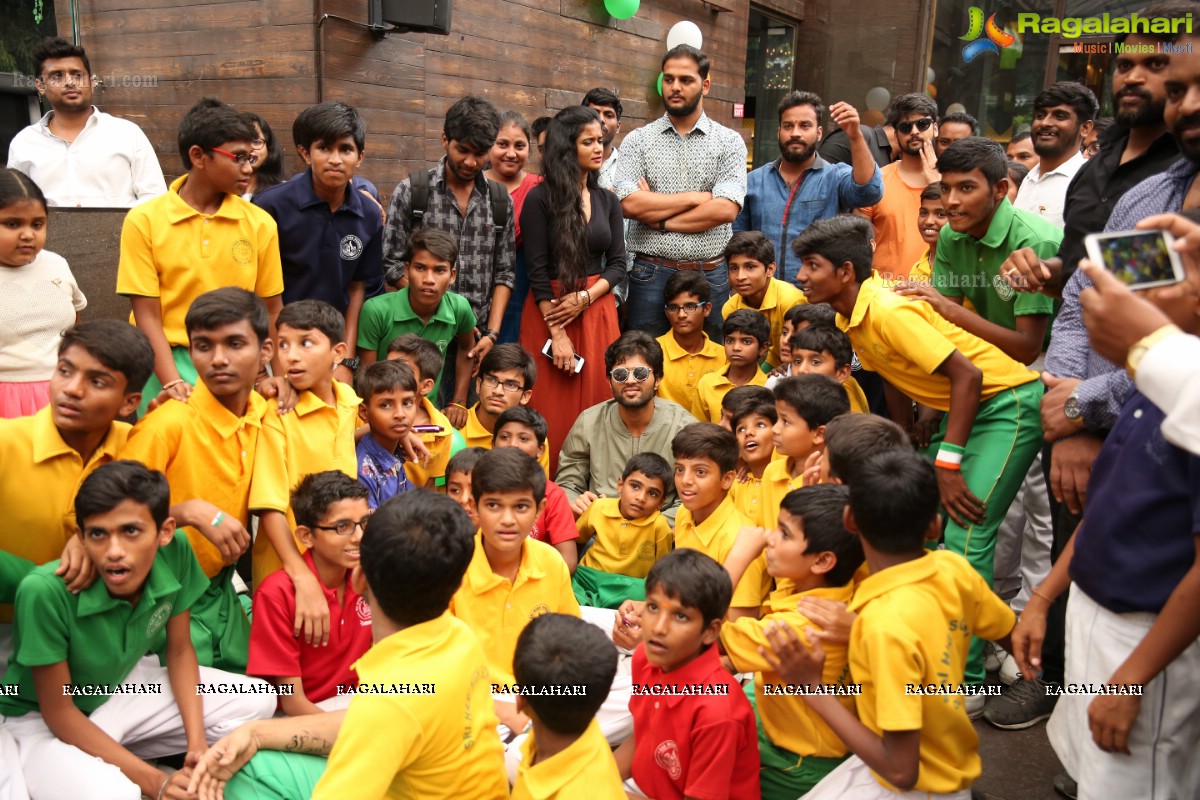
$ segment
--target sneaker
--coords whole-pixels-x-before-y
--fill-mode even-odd
[[[1011,686],[1021,680],[1021,674],[1014,656],[1010,654],[1005,654],[998,668],[998,677],[1002,684],[1006,686]]]
[[[975,720],[982,716],[985,710],[987,696],[980,694],[975,694],[966,696],[966,709],[969,720]]]
[[[1028,728],[1049,717],[1053,711],[1058,697],[1046,695],[1046,685],[1040,679],[1020,681],[1011,686],[999,697],[993,697],[987,702],[983,717],[991,724],[1001,729],[1016,730]]]
[[[1000,669],[1007,654],[1000,646],[988,641],[985,646],[983,665],[986,672],[995,672]]]
[[[1055,776],[1053,783],[1053,787],[1057,793],[1070,800],[1077,800],[1078,789],[1076,781],[1067,773],[1063,772]]]

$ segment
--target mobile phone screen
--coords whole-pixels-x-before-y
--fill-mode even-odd
[[[1168,248],[1168,244],[1160,231],[1148,231],[1144,233],[1126,235],[1109,238],[1098,238],[1097,244],[1105,266],[1125,285],[1135,286],[1153,283],[1171,283],[1177,280]]]

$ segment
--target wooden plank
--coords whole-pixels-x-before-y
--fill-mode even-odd
[[[155,83],[173,80],[217,80],[246,78],[283,79],[301,77],[312,78],[315,74],[312,52],[293,51],[261,54],[258,58],[230,58],[224,54],[183,55],[168,59],[155,55],[116,59],[108,57],[92,59],[93,70],[103,78],[108,86],[129,88],[150,79]]]
[[[211,31],[200,32],[190,31],[141,32],[108,35],[98,38],[100,44],[88,46],[104,53],[106,59],[122,59],[157,54],[166,59],[186,55],[219,54],[233,60],[246,58],[257,59],[265,52],[284,52],[312,47],[314,41],[311,23],[300,23],[251,30]]]
[[[159,9],[152,14],[140,14],[122,10],[86,14],[86,36],[105,36],[124,33],[169,32],[210,32],[217,35],[247,31],[253,33],[254,29],[302,23],[310,27],[311,11],[301,16],[293,4],[287,3],[263,2],[246,2],[193,5],[176,5]]]

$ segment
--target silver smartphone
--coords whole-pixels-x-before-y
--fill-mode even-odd
[[[1179,255],[1171,246],[1175,238],[1168,232],[1160,230],[1134,230],[1086,235],[1084,241],[1089,258],[1093,261],[1104,266],[1120,281],[1133,289],[1145,289],[1175,284],[1184,281],[1184,269]]]
[[[577,353],[574,353],[574,373],[576,374],[580,373],[584,365],[585,359]],[[548,339],[543,348],[542,354],[553,360],[552,349],[552,339]]]

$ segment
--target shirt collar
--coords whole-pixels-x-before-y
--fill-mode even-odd
[[[490,449],[490,445],[492,434],[483,426],[478,417],[478,402],[468,410],[468,416],[467,421],[462,430],[464,438],[468,441],[480,439],[486,436],[489,442],[488,449]]]
[[[496,574],[492,569],[484,552],[483,537],[481,533],[477,533],[473,558],[468,567],[464,582],[474,594],[483,594],[500,585],[508,583],[507,579]],[[527,541],[523,546],[521,559],[515,579],[511,584],[514,588],[530,580],[536,580],[545,577],[545,570],[530,557],[530,548]]]
[[[175,224],[196,216],[205,216],[185,202],[180,195],[179,191],[189,177],[186,173],[170,183],[167,195],[169,199],[166,209],[166,215],[170,224]],[[245,206],[248,202],[232,194],[226,194],[219,208],[211,217],[238,220],[245,218]]]
[[[872,573],[859,583],[848,610],[857,611],[877,597],[903,586],[923,582],[936,574],[939,560],[933,552],[927,552],[914,560]]]
[[[706,135],[710,134],[713,123],[706,113],[702,111],[700,116],[692,129],[683,136],[688,136],[697,131]],[[669,132],[678,134],[669,114],[664,113],[663,117],[659,121],[660,128],[659,133],[665,133]]]
[[[332,385],[335,399],[332,407],[328,405],[312,391],[305,391],[300,393],[294,410],[298,416],[305,416],[311,412],[342,407],[349,407],[355,409],[360,405],[362,401],[349,386],[334,379]]]
[[[807,173],[813,171],[823,170],[829,163],[818,154],[815,155],[812,165],[803,172]],[[769,165],[769,168],[778,172],[782,162],[782,157],[779,157]]]
[[[36,124],[44,134],[58,138],[49,128],[50,123],[55,113],[52,109],[42,116]],[[85,123],[84,130],[99,124],[102,112],[95,105],[91,106],[92,112]]]
[[[1049,172],[1042,172],[1040,163],[1034,166],[1038,174],[1033,178],[1038,181],[1050,175],[1058,175],[1073,176],[1078,170],[1087,161],[1081,152],[1076,152],[1072,157]]]
[[[362,451],[362,454],[373,459],[382,470],[390,472],[404,463],[403,457],[398,457],[395,453],[387,451],[369,432],[358,442],[358,449]]]
[[[414,320],[424,325],[432,323],[436,321],[448,323],[453,325],[455,321],[453,313],[443,296],[428,323],[424,323],[412,308],[409,296],[409,287],[406,287],[397,292],[393,305],[393,322],[402,322]]]
[[[335,605],[337,604],[337,595],[336,588],[326,586],[323,581],[317,568],[315,562],[312,549],[308,549],[301,555],[308,568],[317,579],[320,586],[328,602]],[[347,570],[343,587],[344,589],[344,598],[348,599],[352,591],[350,584],[350,570]]]
[[[447,188],[447,183],[445,177],[446,165],[448,157],[444,155],[439,161],[432,182],[442,188]],[[486,197],[488,192],[486,179],[482,169],[476,177],[473,191],[481,194]]]
[[[664,353],[665,358],[670,361],[690,356],[702,356],[711,357],[715,355],[712,351],[720,347],[706,337],[702,349],[697,353],[690,353],[677,342],[672,331],[668,331],[659,341]]]
[[[328,207],[328,202],[316,194],[313,184],[312,167],[291,179],[299,182],[297,189],[299,207],[303,209],[323,205]],[[348,213],[360,217],[364,216],[362,204],[365,198],[355,189],[351,180],[346,187],[344,200],[333,213]]]
[[[261,419],[267,407],[266,401],[255,391],[251,391],[245,416],[237,417],[222,405],[212,394],[202,380],[197,382],[187,402],[224,438],[231,438],[242,428],[247,425],[257,428],[261,427]]]
[[[729,517],[737,512],[732,500],[728,494],[713,512],[704,522],[697,524],[693,521],[693,529],[696,535],[706,547],[710,546],[715,535],[727,524]]]
[[[81,455],[64,441],[54,422],[50,407],[46,406],[36,413],[32,422],[33,463],[42,463],[64,455],[73,456],[82,461]],[[105,456],[115,460],[118,454],[118,446],[113,435],[114,428],[119,423],[110,423],[108,432],[93,455],[91,460],[97,460]]]
[[[842,586],[834,587],[824,587],[803,591],[797,589],[793,583],[788,580],[785,585],[781,580],[782,587],[771,592],[763,610],[764,615],[768,613],[789,612],[795,612],[798,601],[803,597],[815,597],[833,600],[849,604],[854,592],[854,585],[852,581]]]
[[[994,213],[984,237],[979,240],[980,244],[989,248],[998,249],[1005,243],[1015,216],[1015,210],[1006,196],[1002,200]]]
[[[846,332],[861,324],[870,304],[881,289],[881,284],[877,281],[877,277],[874,273],[871,278],[861,283],[858,296],[854,307],[848,320],[839,313],[837,317],[838,328]]]
[[[156,556],[146,580],[136,611],[155,606],[160,598],[179,592],[182,587],[177,577],[163,559]],[[102,579],[97,578],[91,586],[80,592],[77,608],[77,616],[82,617],[100,614],[128,603],[126,600],[114,598],[109,594],[107,587]]]
[[[524,757],[520,769],[522,782],[531,797],[548,798],[560,796],[565,787],[598,759],[610,758],[611,751],[597,721],[593,719],[583,734],[562,751],[535,764],[536,752],[536,736],[530,735],[523,746]]]

